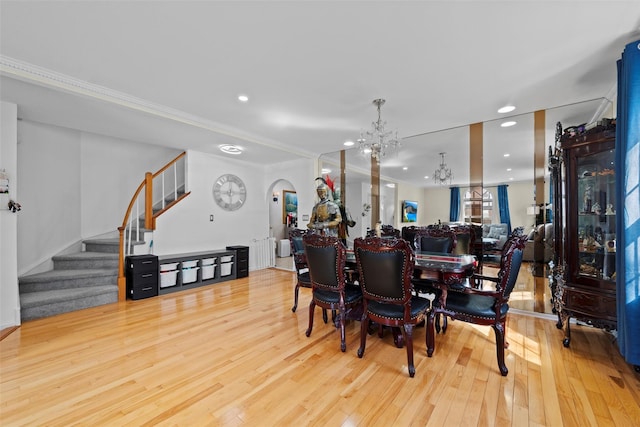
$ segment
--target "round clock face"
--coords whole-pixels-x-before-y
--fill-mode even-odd
[[[213,196],[216,203],[224,210],[233,211],[239,209],[244,203],[246,199],[246,188],[244,183],[238,176],[231,174],[224,174],[215,181],[213,188]]]

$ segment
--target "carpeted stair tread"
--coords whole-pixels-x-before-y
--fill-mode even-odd
[[[61,280],[91,278],[117,275],[117,269],[83,269],[81,270],[54,270],[19,277],[20,284],[44,282],[55,280]]]
[[[94,260],[98,259],[102,260],[105,259],[110,260],[114,259],[117,260],[119,255],[118,254],[101,252],[78,252],[76,253],[63,255],[59,255],[52,257],[53,262],[60,260]]]
[[[114,302],[117,301],[117,297],[118,289],[117,285],[105,285],[101,286],[91,286],[82,288],[60,289],[56,290],[27,293],[20,294],[21,309],[26,309],[38,306],[63,302],[71,300],[97,296],[107,294],[115,294],[115,298]]]
[[[90,269],[112,269],[117,270],[118,266],[119,257],[118,253],[100,252],[79,252],[71,254],[61,255],[51,257],[54,264],[54,270],[67,270]]]

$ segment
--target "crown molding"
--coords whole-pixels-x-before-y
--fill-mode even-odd
[[[308,158],[316,158],[315,154],[282,145],[273,141],[269,141],[231,129],[213,121],[178,110],[102,86],[84,81],[77,78],[18,60],[4,55],[0,55],[0,73],[25,81],[51,88],[99,100],[173,121],[211,131],[222,135],[284,151]]]

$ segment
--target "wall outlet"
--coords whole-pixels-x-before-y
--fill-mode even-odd
[[[210,222],[213,222],[214,220],[214,216],[212,213],[209,218]]]

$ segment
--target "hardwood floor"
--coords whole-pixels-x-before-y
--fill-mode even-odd
[[[452,321],[446,334],[437,336],[434,357],[426,358],[424,327],[414,330],[416,376],[408,377],[405,350],[394,347],[391,335],[369,335],[363,360],[358,358],[359,322],[347,323],[347,353],[339,350],[339,334],[331,324],[324,324],[318,308],[312,335],[307,339],[309,289],[301,289],[299,311],[292,314],[294,273],[269,268],[251,273],[247,278],[139,301],[128,301],[24,323],[1,341],[0,423],[4,426],[26,425],[66,426],[70,425],[149,426],[270,426],[274,425],[373,426],[459,425],[464,426],[524,425],[529,426],[640,426],[640,376],[622,360],[610,334],[584,326],[573,327],[571,349],[562,347],[562,333],[551,320],[511,313],[508,326],[507,377],[500,376],[496,361],[493,330]]]

